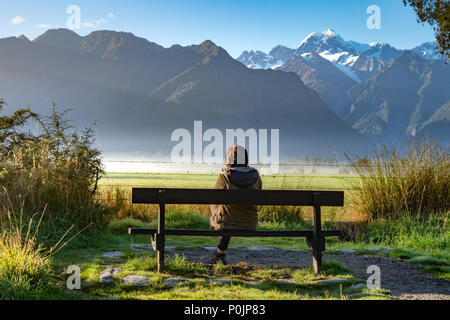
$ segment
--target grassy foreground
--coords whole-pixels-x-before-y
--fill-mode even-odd
[[[138,221],[125,220],[114,223],[103,233],[94,232],[89,234],[89,246],[82,238],[75,240],[69,248],[51,259],[51,263],[60,281],[60,287],[47,293],[43,298],[74,299],[238,299],[302,300],[307,299],[391,299],[387,290],[370,290],[363,288],[355,289],[350,286],[365,282],[352,272],[333,260],[325,261],[322,274],[315,276],[312,268],[302,269],[255,266],[249,266],[245,262],[231,266],[218,265],[214,267],[197,263],[189,263],[182,254],[166,260],[166,271],[157,275],[155,253],[146,249],[131,246],[131,244],[148,244],[148,238],[144,236],[131,237],[124,235],[123,228]],[[66,276],[64,272],[67,266],[75,264],[81,267],[82,273],[82,291],[71,291],[64,288]],[[176,246],[178,250],[188,250],[188,245],[201,246],[211,245],[218,240],[210,238],[194,241],[192,237],[175,238],[169,237],[167,245]],[[116,276],[111,284],[100,284],[99,279],[101,272],[109,265],[123,270]],[[129,275],[148,276],[151,280],[148,285],[141,287],[123,284],[123,278]],[[232,244],[238,246],[253,246],[262,245],[259,239],[235,238]],[[280,239],[275,245],[285,247],[306,248],[304,241],[294,243],[287,239]],[[170,288],[163,280],[168,278],[186,278],[193,281],[189,283],[179,284]],[[103,258],[102,253],[112,250],[121,251],[123,255],[119,258]],[[316,281],[333,278],[345,279],[341,284],[331,283],[320,283]],[[217,279],[225,280],[225,283],[217,283]]]
[[[132,186],[141,187],[141,186],[150,187],[205,188],[212,188],[217,180],[217,175],[201,174],[169,174],[147,173],[106,173],[100,181],[100,186],[121,186],[128,187]],[[358,177],[350,176],[292,175],[262,175],[263,187],[266,189],[271,189],[290,188],[312,190],[351,190]]]
[[[219,266],[214,267],[186,261],[181,253],[178,257],[166,260],[167,268],[163,274],[156,274],[156,261],[154,252],[135,245],[149,243],[148,236],[129,236],[125,234],[128,227],[155,227],[156,220],[149,223],[130,218],[114,221],[103,231],[91,231],[79,236],[64,250],[49,260],[59,285],[53,289],[42,294],[38,298],[65,299],[296,299],[390,299],[389,291],[383,290],[352,289],[352,285],[365,282],[360,278],[335,260],[326,260],[322,275],[315,276],[311,268],[302,269],[269,267],[248,265],[244,262],[234,266]],[[327,253],[334,254],[337,248],[356,248],[358,254],[367,254],[371,248],[389,248],[394,250],[388,256],[394,258],[403,259],[415,264],[417,268],[439,278],[450,279],[450,257],[447,249],[449,242],[449,231],[439,232],[429,226],[413,223],[417,228],[406,233],[397,225],[390,223],[389,239],[379,236],[387,226],[372,227],[367,238],[351,242],[344,242],[335,237],[327,239]],[[308,249],[304,239],[282,238],[232,238],[231,246],[240,247],[261,246],[291,249]],[[218,238],[210,237],[174,237],[168,236],[166,245],[182,252],[196,247],[215,246]],[[176,228],[182,226],[190,228],[207,228],[208,222],[204,216],[185,213],[184,220],[179,221],[179,212],[168,212],[168,228]],[[78,265],[82,272],[82,291],[71,291],[65,288],[66,268],[71,265]],[[148,276],[151,280],[149,284],[141,288],[124,284],[122,279],[128,275]],[[107,267],[121,268],[122,272],[114,277],[113,283],[108,284],[99,284],[100,273]],[[170,287],[163,281],[168,278],[189,278],[192,282]],[[334,283],[319,283],[315,281],[340,277],[345,280],[342,285]],[[104,258],[102,254],[109,251],[120,251],[123,255],[119,258]],[[269,223],[260,223],[260,229],[287,228]],[[232,281],[223,283],[211,282],[212,278]],[[254,285],[255,280],[262,284]],[[277,280],[291,281],[281,283]]]

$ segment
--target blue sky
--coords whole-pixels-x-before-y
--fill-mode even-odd
[[[313,1],[293,0],[183,0],[126,0],[69,0],[0,0],[0,37],[25,35],[32,40],[49,28],[66,27],[66,22],[69,16],[66,12],[68,5],[78,5],[81,10],[82,27],[75,32],[85,35],[95,30],[104,29],[130,32],[166,47],[176,44],[187,45],[200,43],[206,39],[210,39],[227,50],[233,57],[237,57],[243,50],[255,49],[267,52],[276,45],[281,44],[295,48],[310,32],[321,32],[331,27],[345,39],[366,43],[375,42],[386,42],[400,49],[410,49],[424,42],[434,40],[434,33],[430,26],[417,23],[415,14],[411,8],[403,6],[402,0],[317,0]],[[370,5],[378,5],[381,10],[381,30],[368,30],[366,23],[369,16],[366,11]]]

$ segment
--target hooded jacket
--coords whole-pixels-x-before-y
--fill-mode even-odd
[[[258,219],[258,206],[234,205],[211,205],[211,213],[210,223],[213,228],[217,230],[231,229],[242,230],[256,230]],[[214,189],[262,189],[262,181],[257,170],[251,167],[245,166],[247,167],[238,167],[223,169],[219,176]]]

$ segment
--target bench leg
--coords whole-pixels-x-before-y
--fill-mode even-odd
[[[164,268],[164,255],[165,251],[164,247],[165,243],[164,235],[158,235],[159,237],[159,247],[157,251],[157,269],[158,273],[159,273],[163,272]]]
[[[158,273],[163,272],[164,266],[165,241],[165,237],[164,233],[165,227],[165,201],[164,203],[165,197],[165,190],[159,190],[159,200],[158,223],[158,230],[156,235],[157,251],[157,269]]]
[[[322,251],[320,247],[320,244],[318,245],[315,240],[315,242],[313,246],[313,265],[314,271],[316,275],[321,273],[322,271]]]
[[[322,272],[322,251],[324,251],[324,245],[325,243],[321,231],[321,209],[319,199],[321,193],[313,193],[314,207],[314,223],[312,244],[313,262],[314,271],[316,275]]]

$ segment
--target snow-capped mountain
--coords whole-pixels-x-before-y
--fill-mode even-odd
[[[282,45],[278,45],[271,50],[268,54],[261,51],[244,51],[241,55],[237,60],[249,68],[254,69],[273,69],[282,65],[288,60],[295,55],[295,49],[291,49]]]
[[[238,59],[238,61],[245,65],[251,69],[270,69],[282,65],[285,61],[278,60],[274,57],[261,51],[256,51],[250,50],[252,51],[244,51]]]
[[[417,54],[421,57],[427,60],[442,60],[443,56],[436,51],[437,43],[435,42],[426,42],[421,45],[416,47],[411,50]]]
[[[282,46],[275,47],[269,54],[259,51],[246,51],[236,59],[251,69],[271,69],[279,68],[291,58],[297,56],[312,53],[318,54],[323,58],[331,62],[340,70],[352,80],[360,83],[375,75],[385,67],[391,61],[402,54],[405,50],[399,50],[385,43],[374,43],[366,44],[353,41],[346,41],[331,28],[321,33],[314,32],[307,36],[299,45],[296,49],[292,49]],[[436,42],[428,42],[411,50],[429,60],[443,58],[435,50]],[[278,54],[281,50],[283,54]]]

